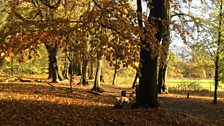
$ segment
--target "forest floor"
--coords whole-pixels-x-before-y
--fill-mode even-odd
[[[190,96],[190,99],[186,99],[186,95],[172,94],[163,94],[159,95],[160,108],[155,109],[145,108],[133,109],[126,107],[122,109],[115,109],[113,106],[117,101],[116,97],[119,97],[121,90],[126,90],[128,94],[134,90],[132,89],[117,88],[112,86],[101,85],[105,92],[98,94],[89,92],[93,85],[85,86],[80,86],[74,85],[72,94],[70,90],[68,81],[57,83],[48,83],[51,81],[37,76],[29,76],[28,80],[32,82],[22,82],[16,79],[12,80],[6,80],[5,77],[0,77],[0,80],[5,80],[0,83],[0,125],[4,126],[25,125],[29,126],[34,125],[49,125],[60,126],[64,125],[85,126],[90,126],[94,125],[101,126],[141,126],[145,125],[152,126],[174,126],[178,125],[183,126],[212,126],[210,125],[224,126],[224,99],[220,98],[217,105],[211,104],[213,98],[209,97],[195,96]]]

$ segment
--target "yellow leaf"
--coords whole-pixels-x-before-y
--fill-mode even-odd
[[[5,60],[8,62],[12,62],[12,57],[11,56],[7,56],[6,58],[5,56]]]

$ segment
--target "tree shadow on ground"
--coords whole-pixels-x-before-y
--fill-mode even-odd
[[[191,125],[200,124],[204,125],[206,124],[210,125],[212,124],[204,120],[200,120],[190,117],[183,117],[176,114],[179,109],[186,109],[181,107],[181,105],[191,108],[183,102],[179,107],[174,105],[182,102],[174,99],[172,103],[172,98],[160,98],[162,105],[167,107],[162,107],[158,109],[148,109],[144,108],[138,109],[115,109],[112,107],[114,102],[114,96],[110,95],[96,95],[89,93],[82,89],[77,89],[72,93],[66,93],[67,87],[58,87],[55,89],[51,89],[51,87],[45,84],[25,84],[20,83],[16,84],[0,84],[0,124],[11,125],[79,125],[136,125],[180,125],[187,126]],[[170,111],[173,113],[171,114],[166,110],[176,109],[177,107],[177,111]],[[197,106],[196,102],[193,106]],[[4,96],[9,95],[11,96]]]
[[[204,98],[205,99],[194,97],[188,99],[187,100],[185,96],[179,96],[175,94],[171,96],[164,96],[166,95],[160,96],[159,100],[161,104],[161,106],[168,109],[173,112],[178,113],[183,113],[188,115],[195,116],[202,118],[208,121],[221,126],[224,125],[224,101],[220,100],[219,99],[218,104],[212,104],[212,99],[208,99]]]
[[[58,97],[65,98],[80,99],[88,101],[99,102],[104,103],[111,104],[115,103],[115,96],[111,95],[107,95],[105,98],[105,95],[98,95],[89,93],[85,93],[88,91],[83,89],[78,88],[80,89],[73,88],[73,90],[72,94],[70,88],[66,87],[57,87],[53,88],[50,86],[46,84],[41,83],[37,84],[23,84],[21,83],[17,84],[7,83],[3,83],[5,84],[0,84],[0,92],[14,93],[19,94],[38,95],[42,95]]]
[[[63,126],[67,125],[80,126],[80,125],[85,126],[99,125],[100,126],[125,126],[123,125],[132,126],[142,125],[149,126],[163,126],[170,125],[174,126],[179,125],[186,126],[198,124],[201,125],[211,124],[209,122],[203,121],[193,119],[176,117],[167,113],[164,109],[143,109],[145,108],[137,109],[114,109],[110,107],[95,106],[87,105],[79,105],[73,104],[69,105],[63,104],[58,104],[50,102],[43,101],[27,100],[0,100],[0,121],[1,125],[28,125],[26,126],[35,125],[46,125]]]
[[[66,105],[58,104],[42,101],[29,101],[25,100],[21,101],[12,100],[14,101],[6,100],[1,100],[0,103],[0,112],[1,110],[0,120],[1,124],[6,125],[56,125],[60,126],[65,125],[99,125],[104,124],[109,125],[110,123],[111,122],[107,121],[111,119],[107,117],[104,114],[105,110],[110,111],[113,109],[102,107],[97,107],[91,106],[85,107],[87,106],[70,105]],[[118,121],[117,121],[116,124],[123,123]],[[101,118],[106,118],[104,119]]]

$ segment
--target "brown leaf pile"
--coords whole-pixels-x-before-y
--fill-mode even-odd
[[[173,126],[177,125],[186,126],[200,126],[213,125],[210,123],[202,119],[169,111],[167,108],[161,107],[157,109],[142,108],[138,109],[131,109],[127,108],[123,109],[114,109],[113,106],[116,101],[115,96],[110,94],[104,93],[100,95],[93,94],[86,92],[90,89],[86,88],[76,87],[75,88],[72,94],[69,91],[68,85],[62,84],[64,86],[56,86],[61,84],[55,84],[55,90],[45,83],[0,83],[0,124],[5,126],[12,125],[20,126],[21,125],[52,125],[56,126],[69,125],[80,126],[78,125],[86,126],[90,126],[94,125],[101,126],[143,126],[147,125],[150,126]]]

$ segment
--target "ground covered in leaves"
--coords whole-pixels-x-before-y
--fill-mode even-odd
[[[149,126],[173,126],[177,125],[184,126],[193,126],[199,125],[203,126],[218,125],[224,125],[224,104],[222,101],[217,105],[211,105],[211,98],[199,98],[195,96],[187,100],[185,96],[169,94],[164,94],[159,96],[159,100],[161,105],[158,109],[141,108],[137,109],[126,108],[122,109],[114,109],[113,107],[116,100],[116,96],[119,96],[121,89],[110,86],[103,86],[105,92],[99,95],[88,91],[93,87],[90,85],[85,87],[74,85],[73,91],[71,94],[68,82],[63,82],[55,84],[49,85],[49,80],[44,79],[42,80],[27,82],[21,82],[17,81],[11,82],[0,82],[0,125],[6,126],[10,125],[55,125],[53,126],[72,125],[77,126],[81,125],[86,126],[90,125],[109,126],[129,125],[138,126],[148,125]],[[126,90],[130,92],[131,88]],[[30,78],[34,80],[38,78]]]

